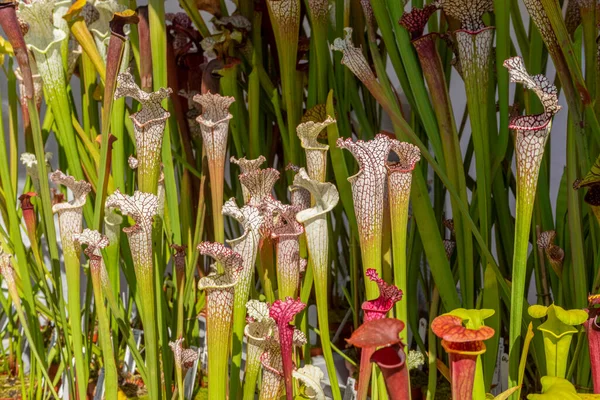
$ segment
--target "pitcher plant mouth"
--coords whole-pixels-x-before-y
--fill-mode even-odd
[[[442,339],[442,346],[449,354],[452,392],[452,399],[470,399],[474,398],[475,381],[478,357],[487,351],[484,341],[493,337],[496,332],[493,328],[483,325],[483,320],[493,315],[495,311],[486,309],[476,310],[456,309],[449,313],[438,316],[431,322],[431,329],[435,335]]]
[[[233,338],[232,347],[233,355],[231,371],[231,379],[234,380],[238,378],[241,367],[242,346],[245,322],[246,308],[254,280],[254,265],[256,261],[260,242],[260,229],[263,223],[263,218],[256,206],[246,205],[240,208],[237,204],[234,198],[227,200],[223,207],[223,215],[228,216],[235,220],[241,225],[243,230],[241,236],[227,241],[233,251],[238,253],[241,257],[243,261],[237,284],[234,293],[233,326]],[[231,390],[239,390],[239,384],[232,382],[232,386]]]
[[[596,245],[600,236],[600,147],[600,3],[589,0],[543,0],[523,0],[526,14],[510,9],[506,0],[462,0],[394,1],[294,0],[236,1],[235,9],[213,0],[180,0],[180,12],[166,13],[163,0],[150,0],[140,7],[115,0],[0,0],[0,50],[1,80],[0,153],[0,276],[5,289],[0,316],[0,337],[4,339],[0,375],[6,375],[11,393],[20,398],[85,398],[92,387],[105,398],[118,398],[134,379],[138,398],[183,400],[206,392],[209,399],[274,400],[302,398],[343,400],[353,388],[357,399],[402,400],[422,398],[484,399],[497,389],[498,352],[508,353],[505,391],[495,399],[600,398],[600,270]],[[545,151],[553,128],[566,129],[566,142]],[[357,381],[351,389],[343,386],[346,370]],[[553,119],[565,107],[565,128]],[[54,159],[45,150],[57,147]]]
[[[566,374],[569,349],[573,335],[579,332],[577,326],[583,324],[588,318],[588,312],[576,309],[570,310],[566,310],[557,305],[553,304],[548,307],[540,305],[533,305],[529,307],[528,312],[531,317],[536,318],[548,317],[545,322],[539,325],[537,329],[541,331],[544,339],[544,346],[546,358],[546,375],[564,378]]]
[[[255,391],[263,360],[263,353],[271,349],[271,344],[270,340],[274,335],[275,321],[270,317],[269,312],[270,307],[267,303],[252,299],[246,303],[247,315],[247,324],[244,329],[244,334],[247,339],[246,363],[244,380],[243,397],[244,400],[253,400],[255,397]],[[276,395],[280,390],[280,380],[281,376],[278,374],[273,376],[263,377],[263,387],[268,386]],[[266,382],[267,378],[271,378],[271,383]],[[269,398],[272,393],[263,397]],[[279,356],[279,363],[281,363],[281,357]],[[261,388],[261,398],[263,391]],[[281,369],[280,365],[277,369]]]
[[[373,139],[366,142],[359,140],[354,142],[350,139],[338,139],[337,144],[338,148],[349,150],[356,159],[359,165],[359,171],[348,179],[351,185],[360,242],[363,265],[368,265],[381,274],[382,270],[382,236],[385,198],[387,191],[387,174],[386,165],[392,141],[385,135],[379,134]],[[366,280],[367,297],[375,297],[375,285]],[[346,56],[348,50],[344,51],[344,56]]]
[[[226,398],[228,383],[228,365],[233,316],[235,287],[238,282],[239,276],[243,268],[243,259],[239,254],[219,243],[213,242],[201,242],[197,248],[200,253],[211,256],[222,266],[223,272],[218,272],[216,263],[211,266],[212,272],[198,281],[198,290],[206,290],[207,345],[212,351],[209,355],[208,366],[209,382],[209,397],[220,398]]]
[[[362,329],[366,329],[370,326],[368,322],[384,319],[397,302],[402,299],[402,291],[395,286],[389,284],[379,277],[378,273],[373,269],[369,268],[366,273],[367,277],[379,287],[379,296],[375,299],[365,301],[361,307],[364,312],[364,323],[353,335],[353,342],[348,342],[355,346],[363,348],[360,358],[360,366],[357,391],[359,399],[366,399],[371,378],[371,356],[375,352],[377,345],[388,345],[393,343],[385,344],[376,344],[372,346],[365,346],[357,344],[355,335],[358,335]],[[390,320],[391,329],[384,325],[385,330],[394,332],[394,329],[398,329],[400,335],[404,328],[404,322],[401,326],[395,322],[400,320]],[[401,341],[397,334],[395,338]],[[394,338],[393,332],[391,337]]]
[[[410,389],[410,382],[408,368],[405,362],[406,356],[403,349],[398,345],[392,345],[394,346],[384,347],[374,352],[370,359],[370,361],[376,364],[382,372],[386,384],[387,392],[391,400],[407,400],[411,398]]]
[[[293,346],[296,344],[302,344],[307,343],[303,333],[295,328],[290,324],[298,313],[307,306],[299,300],[289,297],[284,300],[278,300],[269,308],[269,315],[275,322],[277,328],[281,357],[286,396],[288,400],[293,400],[292,374],[294,367],[292,359],[293,357]]]
[[[545,145],[552,126],[552,117],[562,108],[558,103],[558,90],[545,76],[541,75],[530,76],[521,57],[513,57],[504,61],[504,66],[508,69],[511,82],[521,83],[536,94],[542,104],[544,111],[538,114],[513,117],[509,122],[509,126],[515,131],[515,152],[517,160],[517,202],[515,244],[512,275],[513,287],[511,293],[511,308],[509,368],[509,381],[511,385],[517,385],[517,380],[521,341],[521,323],[525,292],[525,276],[527,264],[528,240],[538,178],[544,152]]]

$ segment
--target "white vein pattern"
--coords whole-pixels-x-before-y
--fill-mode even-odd
[[[153,220],[158,211],[158,200],[157,196],[150,193],[135,191],[133,196],[123,194],[117,189],[112,195],[108,196],[105,203],[105,207],[110,208],[118,208],[123,215],[127,215],[133,218],[136,223],[132,226],[122,229],[127,234],[136,274],[151,274],[153,265],[152,250],[152,232]]]
[[[24,36],[28,49],[33,53],[39,73],[46,87],[54,89],[46,92],[47,102],[52,103],[53,90],[65,87],[65,81],[60,47],[62,42],[68,38],[68,29],[62,17],[66,12],[70,2],[66,0],[34,0],[29,3],[20,0],[17,13],[20,20],[27,24],[28,29]]]
[[[108,280],[108,274],[104,264],[101,251],[110,244],[108,237],[95,230],[85,228],[81,234],[74,235],[74,240],[80,245],[87,245],[83,253],[90,259],[90,268],[93,278],[97,280],[104,288],[108,288],[109,281]]]
[[[18,311],[21,306],[21,302],[16,283],[17,277],[16,273],[14,269],[11,264],[11,260],[12,256],[5,252],[0,246],[0,274],[3,278],[7,285],[8,291],[11,298]]]
[[[260,228],[262,224],[262,217],[259,211],[256,207],[248,205],[239,208],[236,203],[235,198],[232,198],[224,204],[222,212],[224,216],[228,216],[236,220],[243,228],[243,232],[240,237],[227,241],[234,252],[238,253],[242,259],[242,267],[238,274],[238,280],[235,288],[233,309],[234,317],[241,329],[246,312],[246,305],[254,278],[255,263],[258,251],[260,239]],[[239,344],[244,339],[238,336]],[[234,332],[234,335],[241,335],[241,332]]]
[[[276,267],[278,282],[278,297],[282,299],[286,297],[295,297],[300,287],[300,271],[301,267],[300,248],[299,238],[304,231],[303,226],[296,221],[297,206],[284,204],[275,200],[273,208],[265,209],[264,219],[267,221],[265,225],[270,225],[271,237],[275,244],[276,248]]]
[[[239,166],[242,175],[243,174],[254,171],[260,170],[260,167],[267,159],[262,155],[255,159],[247,159],[244,157],[237,160],[234,156],[230,157],[230,162]],[[242,185],[243,198],[245,203],[248,203],[250,199],[250,193],[246,187],[247,186]]]
[[[250,196],[247,204],[255,206],[260,206],[266,198],[270,198],[275,184],[279,178],[280,172],[272,168],[267,168],[265,169],[255,170],[239,175],[239,179],[242,186],[246,188]]]
[[[263,369],[262,384],[259,396],[259,400],[279,400],[284,391],[283,368],[281,349],[279,341],[273,336],[270,336],[266,339],[264,347],[265,351],[261,355],[260,359]]]
[[[442,9],[448,15],[460,21],[462,28],[473,32],[484,28],[482,17],[484,13],[493,11],[493,0],[437,0],[435,4]]]
[[[50,174],[50,179],[56,184],[64,185],[72,191],[73,197],[72,201],[54,204],[52,208],[53,213],[58,214],[59,226],[62,248],[64,253],[71,255],[78,256],[79,252],[79,247],[74,241],[74,235],[81,233],[83,222],[83,208],[87,199],[87,195],[91,190],[91,185],[85,181],[78,181],[73,177],[65,174],[58,170]]]
[[[298,211],[305,210],[311,206],[311,193],[303,187],[291,184],[288,188],[290,192],[290,203],[298,209]],[[286,170],[290,170],[295,172],[297,174],[301,168],[291,163],[286,167]]]
[[[514,57],[505,60],[504,65],[509,71],[511,81],[523,84],[538,96],[544,107],[544,112],[540,114],[519,116],[512,118],[509,122],[509,128],[515,130],[515,150],[517,161],[517,174],[519,185],[519,190],[523,190],[529,196],[535,195],[540,166],[542,161],[545,145],[552,127],[552,118],[560,109],[558,103],[557,88],[549,82],[547,78],[540,75],[530,76],[526,70],[522,58]]]
[[[142,181],[148,180],[154,182],[158,182],[160,172],[161,152],[165,123],[170,114],[161,106],[161,102],[168,97],[172,92],[170,88],[162,88],[157,91],[148,93],[140,89],[129,70],[118,75],[114,99],[118,99],[122,97],[130,97],[138,101],[142,105],[141,110],[135,113],[130,116],[134,126],[136,146],[136,163],[139,173],[139,180]]]
[[[235,287],[238,281],[243,265],[242,256],[220,243],[210,242],[201,242],[197,248],[200,254],[208,255],[216,260],[223,267],[223,273],[217,273],[216,263],[211,266],[212,272],[199,280],[198,290],[206,290],[207,346],[210,360],[209,365],[217,370],[208,372],[212,374],[217,373],[220,368],[227,368],[232,324]]]
[[[11,260],[12,256],[8,253],[4,252],[4,250],[0,247],[0,273],[6,282],[9,288],[15,284],[16,280],[16,275],[14,270],[11,264]]]
[[[361,248],[369,242],[375,240],[380,241],[383,223],[384,198],[386,193],[387,170],[386,165],[391,143],[390,139],[383,134],[379,134],[373,139],[366,142],[359,140],[355,142],[350,139],[338,138],[337,147],[349,150],[356,159],[360,168],[358,173],[347,179],[351,184],[356,217],[358,224]],[[373,245],[380,247],[379,243]]]
[[[245,326],[244,333],[247,339],[245,377],[245,382],[255,382],[261,369],[261,355],[265,352],[268,338],[272,336],[275,323],[273,319],[269,317],[269,304],[256,300],[249,300],[246,305],[248,324]]]
[[[277,26],[285,36],[284,40],[297,37],[300,23],[300,0],[266,0],[266,1],[273,24]]]
[[[236,100],[232,97],[222,96],[218,94],[209,93],[203,94],[198,94],[193,97],[193,100],[202,106],[202,113],[196,119],[199,124],[201,129],[203,142],[209,162],[209,167],[224,170],[224,165],[227,146],[229,120],[233,117],[229,112],[229,107]],[[210,171],[211,178],[216,171]]]
[[[539,31],[550,53],[555,54],[560,51],[560,46],[551,24],[551,22],[544,9],[541,0],[523,0],[523,2],[526,7],[530,17]]]
[[[370,89],[372,88],[373,84],[377,83],[376,78],[363,54],[361,49],[354,46],[351,39],[352,35],[352,28],[348,27],[344,28],[345,34],[345,38],[336,38],[331,46],[331,50],[341,51],[343,54],[341,61],[342,64],[347,66],[359,80]]]
[[[417,146],[411,144],[406,142],[401,142],[397,140],[391,140],[391,150],[399,156],[399,162],[387,164],[388,170],[389,199],[391,208],[394,209],[394,206],[406,205],[406,211],[408,211],[408,204],[410,195],[412,179],[412,172],[415,168],[415,164],[420,160],[420,152]]]
[[[329,12],[329,2],[326,0],[308,0],[308,7],[310,11],[311,17],[314,21],[313,23],[318,22],[326,23]]]
[[[322,130],[328,126],[336,122],[334,119],[328,116],[323,122],[319,122],[309,121],[299,124],[296,130],[297,134],[306,153],[308,175],[312,178],[320,182],[324,182],[326,178],[327,157],[328,145],[320,143],[317,139]]]
[[[541,232],[537,242],[538,246],[545,251],[545,254],[549,261],[552,267],[558,276],[562,279],[562,265],[564,260],[565,254],[563,249],[554,243],[556,236],[556,232],[552,230]]]
[[[105,209],[104,225],[104,229],[105,233],[109,240],[109,243],[112,244],[117,243],[120,233],[120,228],[123,221],[123,218],[111,208]]]
[[[489,27],[475,32],[464,30],[459,30],[454,32],[455,35],[461,74],[465,82],[475,81],[481,88],[488,84],[489,74],[488,72],[492,48],[494,32],[493,28]]]
[[[328,275],[328,246],[329,242],[328,238],[327,215],[337,204],[339,200],[339,194],[335,186],[331,183],[323,183],[309,177],[308,173],[302,167],[294,179],[294,185],[302,187],[310,192],[315,202],[313,207],[299,212],[296,216],[297,221],[304,225],[306,235],[308,251],[311,259],[315,275],[315,279],[324,279],[326,282]]]
[[[169,342],[169,346],[173,352],[174,356],[174,360],[176,365],[183,370],[186,370],[190,368],[199,357],[198,351],[190,348],[183,348],[182,344],[185,338],[178,338],[177,340]]]

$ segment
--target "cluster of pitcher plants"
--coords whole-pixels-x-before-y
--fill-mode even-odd
[[[304,399],[600,399],[600,92],[600,4],[593,0],[361,0],[179,0],[184,13],[166,14],[164,0],[137,7],[135,0],[0,0],[0,84],[7,88],[0,93],[0,231],[1,315],[0,398],[45,399]],[[552,129],[557,114],[565,122]]]

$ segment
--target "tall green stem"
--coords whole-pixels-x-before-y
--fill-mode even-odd
[[[77,387],[80,396],[87,393],[88,363],[86,354],[83,349],[87,346],[81,322],[82,312],[82,307],[80,299],[81,292],[80,271],[80,248],[75,242],[75,236],[82,231],[82,209],[86,203],[87,195],[91,190],[91,185],[84,181],[76,181],[72,176],[68,176],[57,170],[49,176],[54,183],[64,185],[72,191],[73,199],[67,203],[56,203],[53,207],[53,212],[58,214],[59,227],[66,275],[68,277],[67,292],[69,323],[75,359]]]
[[[147,385],[151,399],[161,399],[161,393],[160,386],[161,376],[158,352],[156,317],[155,306],[156,298],[155,291],[153,257],[153,219],[157,215],[159,206],[158,196],[148,193],[136,191],[133,196],[124,195],[117,189],[113,194],[108,197],[105,204],[106,208],[119,208],[124,215],[129,215],[135,220],[135,226],[122,229],[128,236],[137,285],[137,291],[141,293],[140,314],[144,330],[146,361],[148,380]]]
[[[201,290],[206,290],[206,321],[207,325],[206,336],[206,343],[208,351],[208,399],[227,399],[228,389],[228,377],[234,301],[234,289],[238,282],[243,263],[242,257],[237,253],[217,242],[203,242],[198,245],[199,254],[211,255],[222,267],[223,273],[214,272],[200,279],[197,287]],[[213,271],[216,271],[216,265],[212,265]]]
[[[392,235],[394,284],[406,295],[409,290],[407,283],[407,253],[406,244],[407,234],[408,212],[411,189],[412,173],[416,162],[421,158],[417,147],[405,142],[394,141],[391,148],[400,158],[399,162],[388,166],[388,192]],[[396,318],[408,324],[408,301],[396,302]],[[400,334],[403,343],[408,344],[407,330],[403,330]]]
[[[477,201],[479,213],[479,230],[485,243],[489,247],[490,223],[491,212],[489,203],[491,198],[490,138],[487,101],[488,97],[489,67],[493,37],[493,28],[487,28],[478,32],[472,33],[468,31],[459,31],[455,33],[457,39],[462,72],[467,96],[467,104],[470,118],[472,135],[471,135],[475,150],[477,181]],[[465,307],[470,308],[474,307],[474,283],[475,279],[473,265],[467,270],[463,271],[462,277],[465,284],[462,290]]]
[[[101,253],[101,249],[106,247],[109,243],[108,238],[102,235],[97,231],[93,231],[86,229],[82,234],[75,237],[76,241],[82,244],[88,244],[85,252],[89,259],[91,277],[94,295],[95,309],[98,318],[99,338],[103,357],[105,376],[105,397],[108,399],[118,398],[118,378],[111,337],[110,322],[105,303],[105,298],[103,294],[103,290],[112,290],[107,285],[103,289],[103,282],[107,283],[107,272],[104,266]]]
[[[439,126],[446,169],[449,178],[457,190],[460,198],[466,205],[468,202],[465,177],[459,139],[454,119],[453,112],[442,65],[441,60],[435,46],[436,42],[434,35],[426,35],[414,40],[413,44],[417,52],[431,96],[433,105]],[[467,287],[468,276],[473,269],[473,245],[472,234],[464,216],[460,214],[457,199],[451,198],[455,231],[460,240],[457,240],[459,273],[460,280]]]
[[[531,221],[534,204],[539,166],[541,159],[540,154],[537,168],[518,174],[517,183],[516,206],[515,240],[512,267],[512,282],[509,339],[509,387],[517,386],[519,363],[521,355],[521,331],[524,302],[529,240]],[[549,133],[551,126],[550,122],[545,133]]]
[[[328,258],[329,248],[327,214],[339,202],[339,193],[333,184],[320,182],[310,178],[302,167],[294,179],[294,186],[299,186],[310,192],[316,206],[299,212],[296,217],[298,221],[304,224],[305,228],[308,250],[314,275],[318,322],[320,331],[320,338],[334,400],[341,399],[335,366],[331,347],[329,331],[328,279],[329,275],[329,262]]]
[[[240,371],[241,371],[244,330],[246,323],[246,306],[254,280],[255,265],[260,237],[259,229],[262,224],[262,219],[257,208],[249,205],[239,208],[234,199],[230,199],[223,207],[224,215],[228,215],[237,220],[242,226],[244,230],[241,236],[228,242],[233,250],[241,255],[243,259],[243,268],[240,274],[234,295],[233,320],[232,359],[230,378],[230,392],[233,397],[241,393]]]

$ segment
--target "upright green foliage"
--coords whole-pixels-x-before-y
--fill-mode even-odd
[[[131,354],[137,365],[130,376],[151,399],[186,398],[191,383],[193,399],[207,385],[210,399],[325,397],[321,371],[309,362],[323,355],[333,399],[341,399],[338,356],[357,368],[359,398],[394,398],[419,389],[431,399],[452,390],[455,398],[490,398],[501,335],[509,355],[509,389],[495,398],[586,398],[576,391],[599,382],[594,294],[599,290],[600,182],[598,105],[598,7],[594,0],[523,0],[456,0],[421,1],[266,0],[263,8],[253,1],[181,2],[184,13],[166,14],[164,1],[154,0],[142,7],[113,0],[0,2],[0,84],[5,87],[0,150],[0,271],[9,293],[0,299],[8,325],[0,334],[9,344],[0,367],[18,382],[22,398],[58,397],[54,386],[63,375],[68,396],[84,399],[103,369],[105,398],[119,398],[124,354]],[[405,382],[415,349],[429,352],[428,364],[409,375],[428,373],[427,388],[417,379],[395,391],[391,371],[400,371]],[[562,90],[569,110],[565,146],[561,118],[555,122],[554,140],[548,141]],[[357,354],[343,340],[370,332],[362,342],[388,346],[381,350],[367,345]],[[183,379],[206,349],[208,371],[199,362],[194,383]],[[25,376],[21,360],[25,341],[32,352],[30,375]],[[372,331],[358,325],[376,318],[395,328]],[[417,331],[421,317],[429,323],[428,344]],[[316,304],[318,325],[312,326],[308,311]],[[144,330],[140,346],[135,342],[134,328]],[[207,332],[199,332],[198,316],[206,319]],[[46,156],[54,142],[58,145],[54,159]],[[557,71],[554,83],[540,73]],[[529,324],[530,318],[545,316],[546,322]],[[91,259],[81,269],[81,250]],[[562,175],[556,199],[554,178]],[[213,272],[204,254],[216,259]],[[589,313],[582,311],[590,292]],[[66,185],[50,189],[49,180]],[[585,319],[586,332],[575,326]],[[510,90],[509,81],[523,84]]]

